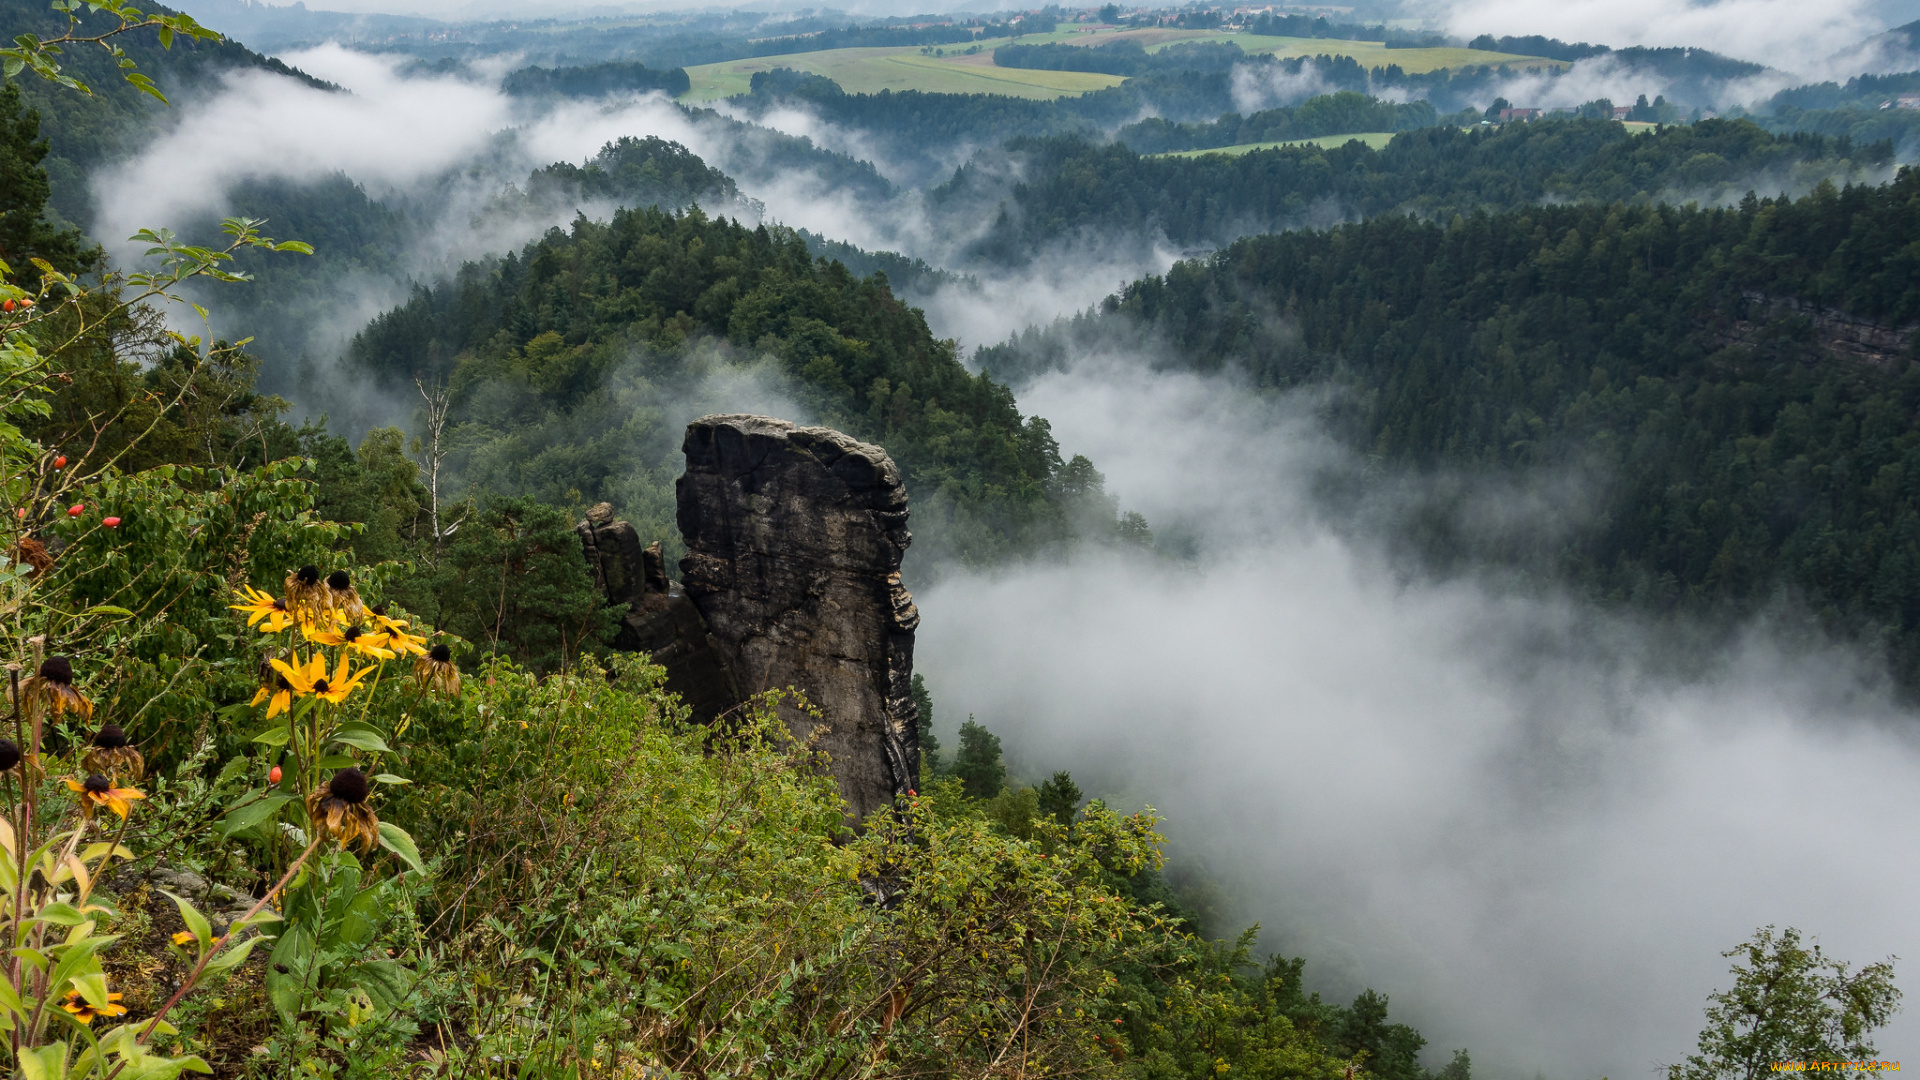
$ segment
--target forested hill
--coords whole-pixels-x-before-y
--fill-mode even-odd
[[[409,303],[374,320],[352,344],[353,368],[397,388],[414,378],[447,380],[455,397],[454,468],[462,485],[496,494],[530,494],[555,503],[610,500],[647,535],[673,537],[673,488],[683,423],[702,411],[738,411],[742,398],[760,394],[769,409],[800,413],[885,446],[905,471],[913,494],[917,560],[994,561],[1094,531],[1115,538],[1141,536],[1141,527],[1118,520],[1085,460],[1063,463],[1044,419],[1021,417],[1009,389],[961,366],[953,342],[934,339],[920,313],[894,299],[883,277],[858,278],[837,262],[815,259],[792,230],[650,209],[618,212],[606,225],[577,219],[570,234],[555,230],[520,253],[466,268],[450,283],[418,291]],[[721,396],[712,388],[722,384],[749,389]]]
[[[975,248],[979,257],[1002,263],[1021,263],[1051,241],[1084,232],[1157,226],[1173,243],[1190,246],[1223,244],[1250,231],[1304,225],[1310,214],[1367,217],[1404,212],[1443,220],[1455,214],[1555,201],[1645,202],[1659,198],[1736,200],[1745,191],[1807,190],[1820,177],[1884,176],[1892,161],[1892,146],[1805,135],[1775,136],[1746,121],[1709,121],[1636,135],[1612,121],[1569,119],[1471,129],[1439,127],[1401,133],[1378,152],[1354,141],[1338,147],[1295,146],[1231,156],[1141,157],[1125,146],[1067,137],[1011,142],[1007,149],[1025,180],[1008,191],[1006,205]],[[970,205],[1006,167],[982,162],[968,165],[934,194],[936,204]]]
[[[128,148],[128,142],[165,114],[167,107],[125,82],[112,57],[100,46],[76,45],[60,56],[62,68],[92,89],[91,98],[33,78],[19,82],[25,101],[39,113],[42,131],[52,145],[44,166],[52,186],[51,205],[68,220],[86,226],[88,214],[86,182],[88,172]],[[116,39],[130,59],[177,104],[184,95],[231,70],[253,68],[297,79],[321,88],[332,86],[232,41],[175,40],[171,49],[162,48],[151,34],[126,34]],[[43,0],[0,0],[0,21],[10,28],[9,36],[30,32],[47,39],[66,32],[65,19]],[[115,25],[106,14],[89,13],[79,5],[80,33],[98,34]],[[144,9],[162,14],[174,10],[152,3]]]
[[[1242,367],[1263,387],[1285,388],[1331,379],[1350,387],[1329,416],[1353,447],[1419,470],[1564,468],[1596,478],[1589,517],[1562,538],[1472,536],[1442,509],[1422,518],[1407,536],[1436,563],[1487,558],[1572,581],[1595,598],[1669,609],[1753,611],[1787,588],[1836,629],[1887,642],[1901,680],[1920,689],[1920,373],[1913,344],[1920,307],[1920,172],[1904,169],[1891,185],[1820,190],[1797,201],[1751,199],[1732,209],[1610,205],[1554,206],[1460,217],[1445,225],[1402,217],[1243,240],[1212,257],[1136,283],[1091,315],[980,353],[983,368],[1007,376],[1058,361],[1074,338],[1151,335],[1165,362],[1205,369]]]

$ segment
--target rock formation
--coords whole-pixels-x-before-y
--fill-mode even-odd
[[[743,700],[733,679],[730,666],[718,642],[709,635],[703,618],[678,584],[668,579],[659,541],[642,549],[636,530],[627,522],[614,520],[611,505],[602,502],[588,511],[587,518],[577,528],[589,568],[609,604],[629,604],[613,644],[618,650],[647,652],[667,670],[667,688],[679,694],[697,720],[708,722]]]
[[[833,430],[747,414],[703,416],[688,427],[684,445],[687,469],[677,484],[677,519],[689,554],[679,563],[686,594],[700,611],[741,693],[795,686],[820,710],[827,727],[816,744],[832,756],[832,770],[856,820],[888,804],[915,784],[919,766],[917,712],[910,689],[913,640],[919,616],[900,579],[901,560],[909,543],[907,497],[898,468],[883,450]],[[811,736],[815,721],[793,710],[786,718],[798,736]]]
[[[756,416],[706,416],[689,426],[684,444],[688,470],[677,483],[678,521],[689,555],[679,563],[686,586],[669,580],[660,542],[644,547],[630,523],[615,520],[610,504],[596,505],[578,527],[587,563],[608,603],[629,605],[614,644],[617,649],[648,652],[667,670],[667,683],[704,723],[721,715],[756,692],[793,687],[818,708],[825,724],[793,708],[783,714],[791,729],[826,752],[854,822],[891,803],[915,784],[919,771],[918,718],[910,687],[913,642],[919,616],[898,572],[908,543],[907,498],[898,469],[883,450],[835,431]]]

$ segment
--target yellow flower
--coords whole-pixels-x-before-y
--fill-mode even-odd
[[[269,720],[290,709],[293,692],[292,686],[282,674],[269,668],[268,673],[272,678],[272,686],[263,685],[256,693],[250,704],[258,705],[265,701],[269,703],[267,716]]]
[[[308,632],[307,639],[312,643],[330,646],[345,646],[354,653],[367,658],[389,660],[395,658],[395,652],[388,647],[389,635],[383,632],[370,631],[358,626],[345,626],[340,629],[321,632]]]
[[[171,940],[173,945],[184,947],[197,943],[197,936],[191,931],[184,930],[172,935]]]
[[[98,807],[105,807],[124,819],[129,815],[132,800],[145,799],[144,793],[130,788],[118,788],[105,776],[93,774],[84,781],[68,778],[66,782],[70,789],[81,796],[83,814],[89,821]]]
[[[348,656],[343,654],[339,659],[337,670],[329,677],[324,656],[315,652],[304,665],[292,665],[277,659],[269,661],[290,685],[293,697],[311,694],[336,704],[342,703],[368,673],[374,670],[371,666],[351,671]]]
[[[410,625],[409,621],[388,617],[385,604],[368,609],[375,628],[386,636],[385,645],[396,653],[421,657],[427,653],[426,637],[409,633],[408,629]]]
[[[241,588],[248,603],[228,605],[232,609],[249,613],[248,626],[258,625],[263,633],[275,633],[283,631],[294,624],[295,620],[285,601],[273,597],[267,593],[248,585]]]
[[[126,1007],[115,1003],[123,997],[121,993],[108,993],[108,1004],[96,1007],[87,1002],[77,989],[68,991],[60,1008],[71,1014],[81,1023],[89,1024],[96,1018],[102,1016],[111,1018],[123,1015],[128,1011]]]

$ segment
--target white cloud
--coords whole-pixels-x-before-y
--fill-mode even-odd
[[[1066,453],[1088,452],[1126,505],[1199,541],[1193,564],[1097,558],[946,579],[917,597],[924,616],[917,654],[946,731],[969,714],[1003,737],[1012,758],[1037,772],[1068,768],[1085,789],[1159,807],[1168,817],[1174,858],[1207,866],[1234,897],[1239,918],[1264,923],[1266,949],[1307,957],[1313,983],[1342,999],[1370,985],[1430,1039],[1430,1066],[1466,1045],[1481,1076],[1637,1076],[1690,1053],[1708,992],[1728,984],[1724,951],[1765,923],[1795,924],[1855,963],[1920,953],[1910,901],[1920,874],[1906,854],[1920,844],[1920,753],[1913,717],[1892,705],[1870,667],[1842,651],[1753,632],[1696,668],[1670,662],[1662,630],[1551,595],[1522,595],[1472,582],[1411,582],[1316,512],[1310,484],[1322,466],[1342,460],[1297,402],[1265,403],[1229,383],[1117,362],[1041,379],[1021,403],[1050,419]],[[1911,1015],[1879,1040],[1890,1054],[1920,1037]]]

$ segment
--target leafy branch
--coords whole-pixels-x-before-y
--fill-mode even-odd
[[[193,40],[221,40],[222,35],[201,25],[185,13],[149,14],[122,0],[53,0],[52,10],[66,14],[68,30],[58,37],[44,39],[30,33],[15,36],[12,48],[0,48],[5,77],[11,80],[27,69],[44,79],[92,96],[92,89],[74,77],[64,73],[58,60],[68,46],[94,44],[108,50],[129,84],[165,104],[169,102],[150,77],[136,70],[137,65],[112,38],[132,31],[153,28],[163,48],[170,49],[177,35]],[[118,22],[110,30],[94,35],[80,32],[80,12],[83,7],[94,13],[104,13]]]

